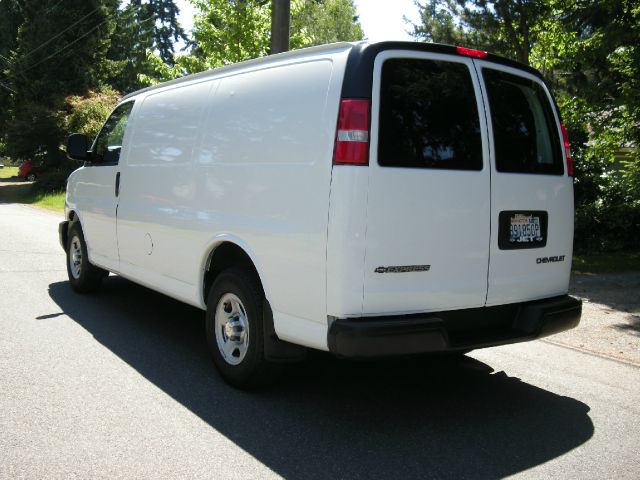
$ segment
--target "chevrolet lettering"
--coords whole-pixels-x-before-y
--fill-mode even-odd
[[[565,259],[565,255],[561,255],[559,256],[541,257],[536,259],[536,264],[546,263],[563,262]]]

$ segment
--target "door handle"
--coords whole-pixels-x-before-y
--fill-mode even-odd
[[[120,172],[117,172],[115,182],[115,196],[117,197],[119,196],[120,178]]]

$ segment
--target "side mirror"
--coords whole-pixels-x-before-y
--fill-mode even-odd
[[[84,161],[88,160],[89,156],[88,153],[89,145],[89,141],[87,137],[83,134],[78,133],[74,133],[69,136],[67,142],[67,155],[70,159]]]

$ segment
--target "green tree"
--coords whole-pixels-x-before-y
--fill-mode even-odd
[[[154,52],[163,63],[172,68],[174,61],[174,45],[176,41],[188,39],[178,21],[179,9],[173,0],[131,0],[128,4],[115,9],[114,14],[116,26],[104,70],[104,81],[119,91],[127,93],[147,85],[149,81],[156,81],[155,62],[150,60],[148,52]]]
[[[461,44],[490,51],[510,57],[528,65],[531,48],[535,43],[538,30],[534,27],[548,12],[547,2],[539,0],[493,0],[429,0],[424,3],[416,2],[420,14],[421,22],[414,25],[413,36],[418,39],[440,43]]]
[[[136,9],[140,29],[149,33],[142,33],[152,39],[152,47],[164,62],[171,64],[173,60],[174,50],[174,43],[180,40],[188,40],[183,29],[178,21],[179,9],[173,0],[131,0],[130,5]]]
[[[10,97],[13,90],[8,77],[8,67],[10,60],[11,51],[15,48],[18,30],[23,21],[22,10],[22,3],[17,0],[4,0],[0,2],[0,143],[4,143],[4,134],[6,127],[10,102]]]
[[[147,61],[147,51],[153,48],[152,30],[146,28],[145,23],[152,23],[153,19],[149,18],[142,24],[139,19],[139,13],[135,5],[130,4],[117,9],[113,12],[116,26],[111,38],[111,45],[107,55],[102,77],[104,83],[110,85],[117,90],[127,93],[140,88],[144,85],[139,78],[140,74],[148,75],[153,73],[153,69]]]
[[[640,229],[640,41],[640,4],[630,0],[605,0],[598,2],[558,0],[551,3],[556,14],[545,23],[545,43],[541,42],[541,49],[552,59],[553,68],[547,70],[547,74],[559,92],[559,101],[577,152],[576,173],[576,197],[577,213],[576,232],[577,244],[600,249],[637,248],[637,233]],[[631,155],[624,158],[620,155],[621,147],[632,147]]]
[[[292,0],[291,27],[291,48],[299,48],[343,41],[358,41],[363,39],[364,33],[360,24],[353,0]]]
[[[267,0],[190,0],[197,9],[193,32],[193,49],[190,54],[175,56],[175,65],[166,64],[159,56],[147,50],[147,61],[153,64],[153,74],[142,76],[143,83],[150,84],[155,83],[158,77],[165,80],[200,71],[267,55],[270,47],[271,2]],[[291,48],[298,48],[338,41],[348,41],[361,40],[364,34],[358,20],[353,0],[293,0],[291,6]]]
[[[262,0],[190,0],[198,10],[194,23],[193,35],[196,46],[195,57],[201,60],[201,66],[205,68],[214,67],[258,57],[266,54],[269,47],[270,21],[270,7],[269,2]]]
[[[419,39],[453,44],[460,43],[488,50],[529,64],[541,70],[554,92],[572,142],[575,165],[576,227],[576,248],[609,249],[637,247],[637,233],[640,229],[640,56],[640,4],[634,0],[603,0],[596,2],[581,0],[560,0],[504,2],[500,1],[429,0],[418,4],[422,20],[414,27],[414,36]],[[633,153],[622,160],[620,155],[620,147],[633,147]]]
[[[11,52],[6,72],[7,78],[12,89],[7,130],[7,148],[11,156],[18,158],[32,156],[40,151],[56,152],[62,136],[59,110],[66,95],[85,92],[89,86],[97,82],[97,74],[95,66],[100,64],[109,46],[109,36],[113,28],[113,22],[109,12],[117,0],[24,0],[22,12],[25,19],[19,28],[14,50]]]
[[[0,59],[7,60],[11,50],[15,47],[18,29],[23,20],[22,11],[22,2],[18,0],[3,0],[0,4]],[[0,62],[0,65],[4,65],[4,62]]]

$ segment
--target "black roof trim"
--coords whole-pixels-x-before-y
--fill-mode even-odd
[[[400,41],[388,41],[371,44],[363,43],[355,45],[349,52],[342,89],[342,98],[359,98],[370,99],[372,94],[373,72],[374,62],[377,55],[386,50],[404,50],[424,52],[431,52],[458,55],[455,46],[433,43],[404,42]],[[530,67],[515,61],[490,53],[483,60],[523,70],[538,77],[543,78],[540,72]]]

